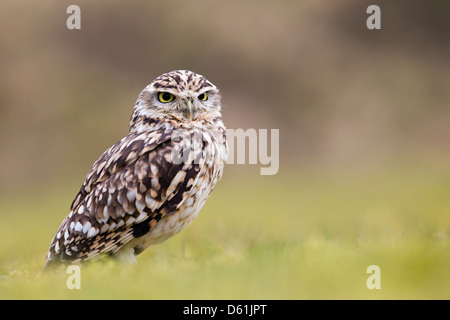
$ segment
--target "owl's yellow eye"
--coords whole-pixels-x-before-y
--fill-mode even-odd
[[[208,97],[207,93],[203,93],[199,95],[198,98],[200,100],[205,101],[209,98]]]
[[[166,92],[160,92],[158,95],[158,100],[163,103],[167,103],[172,101],[176,98],[175,97],[173,94]]]

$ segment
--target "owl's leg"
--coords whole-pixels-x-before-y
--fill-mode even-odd
[[[133,247],[125,245],[119,250],[113,254],[113,256],[116,260],[130,264],[137,264],[137,262],[135,252]]]

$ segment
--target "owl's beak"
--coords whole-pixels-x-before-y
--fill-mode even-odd
[[[186,118],[190,119],[188,120],[191,121],[192,119],[193,113],[193,109],[192,102],[189,98],[186,102],[187,109],[185,113]]]

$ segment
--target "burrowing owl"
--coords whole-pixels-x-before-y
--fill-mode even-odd
[[[69,214],[63,221],[52,241],[46,258],[47,266],[57,262],[77,262],[96,259],[106,254],[120,258],[135,261],[135,256],[150,245],[161,242],[181,231],[195,218],[221,177],[227,155],[226,130],[221,118],[221,99],[218,88],[201,75],[185,70],[177,70],[159,76],[139,94],[131,117],[128,134],[110,148],[95,162],[71,205]]]

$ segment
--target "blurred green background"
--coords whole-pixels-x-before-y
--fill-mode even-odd
[[[255,1],[44,1],[2,0],[0,10],[0,298],[84,298],[245,299],[450,298],[450,71],[450,1]],[[175,69],[188,69],[204,75],[221,89],[223,100],[223,119],[228,128],[280,129],[280,168],[275,176],[260,176],[260,165],[227,165],[223,177],[197,219],[183,233],[141,254],[138,267],[118,266],[108,261],[83,268],[82,290],[67,290],[65,274],[39,276],[49,244],[92,163],[111,145],[127,133],[129,119],[137,94],[158,75]],[[381,30],[366,29],[366,8],[372,3],[381,7]],[[73,3],[81,7],[81,30],[66,29],[67,7]],[[373,264],[381,266],[381,290],[368,290],[366,268]]]

